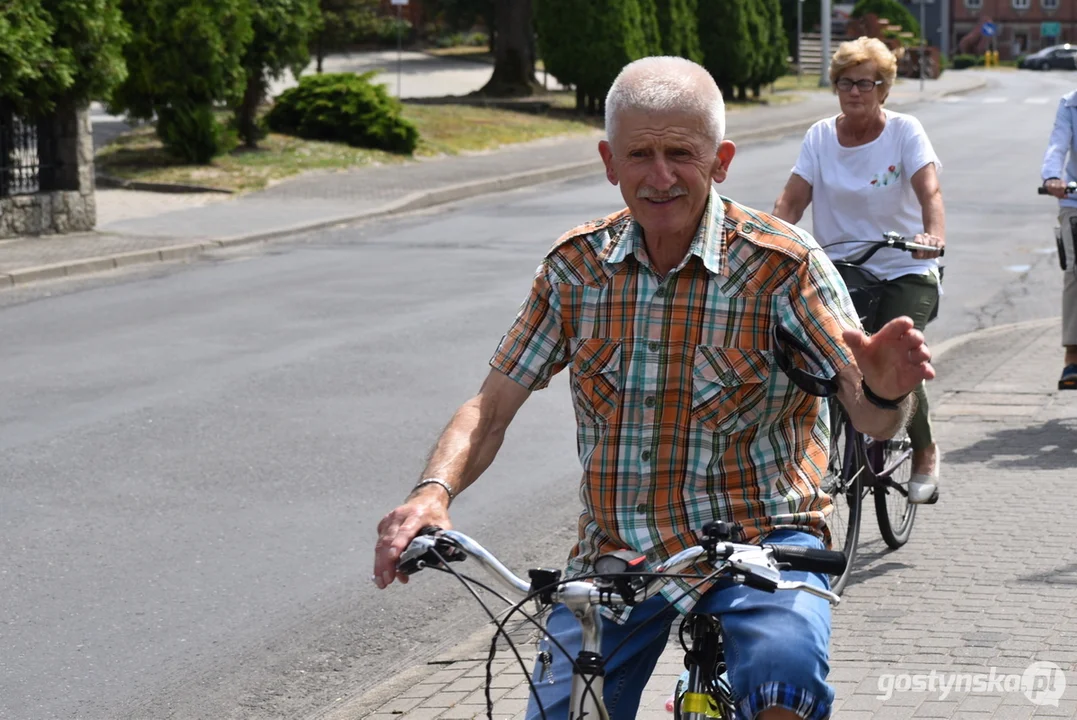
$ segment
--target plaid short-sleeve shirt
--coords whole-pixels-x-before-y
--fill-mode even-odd
[[[771,337],[773,324],[780,323],[814,351],[824,366],[813,370],[833,377],[851,362],[851,353],[842,340],[842,328],[860,326],[844,284],[823,251],[807,233],[721,197],[714,189],[686,260],[664,277],[658,277],[647,258],[640,227],[626,210],[572,230],[559,240],[537,269],[531,292],[491,361],[491,366],[531,390],[544,388],[555,373],[569,366],[582,477],[579,540],[569,557],[568,574],[587,572],[599,554],[616,549],[634,549],[655,563],[699,542],[696,533],[710,520],[724,520],[735,524],[743,541],[751,542],[776,529],[796,529],[816,534],[829,544],[825,521],[833,506],[819,487],[827,465],[829,434],[826,404],[802,392],[775,365]],[[677,603],[685,611],[695,602],[694,594]],[[665,590],[668,598],[680,594],[675,583]]]

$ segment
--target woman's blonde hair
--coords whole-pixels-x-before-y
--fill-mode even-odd
[[[885,98],[896,79],[898,58],[881,40],[862,36],[857,39],[841,43],[832,57],[829,71],[831,84],[835,86],[842,73],[851,68],[866,62],[873,62],[876,67],[876,79],[883,81],[882,94]]]

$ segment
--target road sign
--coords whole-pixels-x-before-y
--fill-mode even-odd
[[[1047,37],[1056,38],[1061,35],[1061,23],[1056,21],[1054,22],[1045,22],[1047,21],[1041,23],[1041,37]]]
[[[997,34],[997,26],[993,23],[989,22],[985,22],[981,29],[984,36],[989,37],[995,37]]]

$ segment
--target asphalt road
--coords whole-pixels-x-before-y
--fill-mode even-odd
[[[0,490],[0,718],[227,718],[300,717],[452,645],[478,627],[482,614],[449,577],[420,575],[411,585],[378,593],[368,579],[376,522],[401,498],[420,471],[429,446],[456,406],[478,387],[491,353],[516,312],[542,253],[563,230],[621,206],[617,190],[597,178],[513,192],[384,222],[314,233],[286,242],[219,253],[204,263],[159,267],[0,294]],[[955,102],[926,104],[916,109],[943,159],[949,242],[943,311],[928,337],[934,341],[991,325],[1058,314],[1059,277],[1051,253],[1054,202],[1034,193],[1057,96],[1074,84],[1070,75],[999,74],[993,88]],[[563,377],[525,405],[488,477],[454,504],[454,521],[516,568],[561,563],[574,535],[578,474],[571,411]],[[742,148],[723,193],[769,210],[796,156],[798,138]]]

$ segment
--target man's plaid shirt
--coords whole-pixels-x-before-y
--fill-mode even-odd
[[[829,437],[827,404],[800,391],[775,364],[770,330],[778,322],[813,350],[823,365],[812,370],[832,377],[852,361],[841,329],[860,326],[845,286],[823,251],[807,233],[721,197],[714,189],[686,260],[662,279],[647,260],[641,229],[626,210],[572,230],[558,241],[536,272],[531,292],[491,361],[491,366],[531,390],[545,388],[553,375],[569,365],[582,477],[579,540],[570,557],[568,574],[586,573],[600,553],[627,547],[646,554],[652,563],[698,543],[696,532],[711,519],[735,523],[746,543],[777,529],[796,529],[816,534],[830,544],[824,521],[832,509],[830,498],[819,489],[827,464]],[[677,605],[685,611],[695,602],[690,596]],[[672,600],[678,594],[672,584],[665,593]]]

